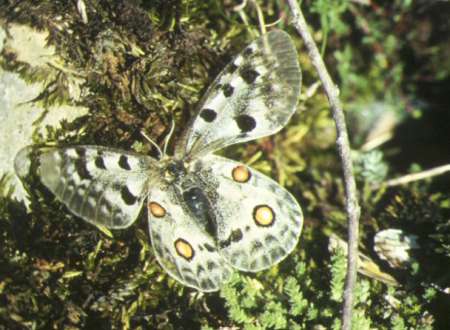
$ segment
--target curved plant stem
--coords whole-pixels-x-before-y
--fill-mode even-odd
[[[357,274],[358,242],[360,208],[358,202],[357,192],[355,180],[353,174],[353,167],[351,159],[351,153],[343,110],[339,97],[339,92],[337,88],[334,84],[325,66],[318,49],[311,35],[297,0],[288,0],[291,11],[293,15],[293,24],[302,38],[308,51],[309,56],[319,76],[330,104],[337,131],[337,146],[342,165],[346,196],[346,209],[348,220],[348,250],[347,269],[342,316],[342,325],[341,329],[346,330],[351,329],[351,324],[353,304],[353,293],[356,282]]]
[[[422,171],[417,173],[408,174],[398,178],[388,180],[382,184],[388,187],[406,184],[412,182],[421,180],[435,176],[441,175],[447,172],[450,172],[450,163],[445,165],[439,166],[431,169]],[[380,188],[379,184],[376,188]]]

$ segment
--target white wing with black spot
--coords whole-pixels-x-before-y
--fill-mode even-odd
[[[31,168],[35,171],[44,185],[64,204],[76,215],[91,223],[103,225],[109,228],[125,228],[132,224],[139,215],[143,201],[148,192],[150,181],[150,175],[154,169],[156,161],[147,156],[96,146],[82,146],[59,148],[40,148],[26,147],[19,152],[15,160],[15,169],[19,176],[24,177],[29,173]]]
[[[149,227],[152,243],[158,262],[169,274],[183,284],[205,292],[218,290],[230,277],[232,270],[230,266],[217,250],[215,239],[200,226],[198,222],[186,208],[186,202],[176,194],[172,187],[152,189],[147,202],[149,222]]]
[[[261,37],[250,44],[229,64],[224,69],[211,85],[199,105],[198,113],[186,132],[181,143],[177,146],[176,155],[189,155],[193,158],[233,144],[251,140],[276,133],[285,125],[295,111],[300,93],[301,79],[301,73],[295,48],[288,34],[279,30],[274,30]]]
[[[208,155],[199,160],[205,170],[200,181],[204,181],[206,195],[210,196],[217,229],[216,242],[220,255],[234,267],[240,270],[254,272],[265,269],[283,260],[297,246],[303,223],[303,217],[301,209],[295,198],[275,181],[244,164],[214,155]],[[200,169],[197,173],[203,173]],[[208,191],[210,186],[212,191]]]

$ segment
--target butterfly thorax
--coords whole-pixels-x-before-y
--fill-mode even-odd
[[[160,161],[160,166],[162,173],[162,177],[166,183],[170,184],[178,182],[184,178],[187,172],[187,164],[182,160],[177,159],[173,157],[167,156]]]

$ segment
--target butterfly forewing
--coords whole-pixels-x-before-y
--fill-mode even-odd
[[[36,162],[36,171],[42,183],[64,204],[76,215],[91,223],[103,225],[110,228],[123,228],[129,226],[138,216],[145,196],[148,190],[149,180],[149,174],[154,167],[155,162],[152,158],[142,155],[95,146],[76,146],[78,147],[25,149],[16,156],[16,173],[25,173],[22,167],[26,162],[26,158]]]
[[[181,155],[187,154],[193,157],[208,153],[232,144],[243,142],[276,133],[284,126],[295,111],[300,92],[301,74],[296,51],[288,34],[279,30],[275,30],[257,39],[246,48],[230,63],[224,69],[211,85],[199,105],[198,113],[193,122],[186,132],[183,142],[177,147],[176,152]]]

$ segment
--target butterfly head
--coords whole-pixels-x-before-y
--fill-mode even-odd
[[[163,176],[166,182],[171,183],[178,181],[183,178],[186,174],[187,172],[187,168],[186,163],[182,160],[177,159],[173,157],[166,157],[160,161]]]

